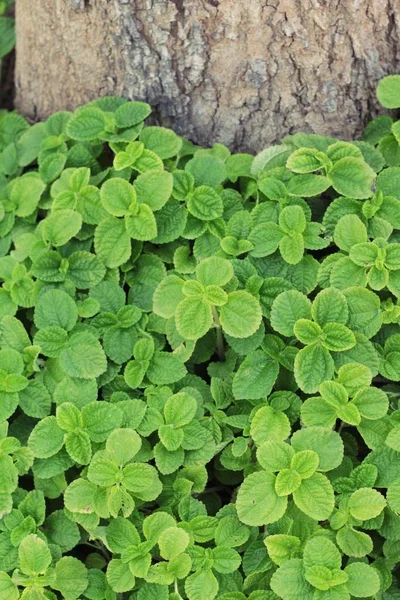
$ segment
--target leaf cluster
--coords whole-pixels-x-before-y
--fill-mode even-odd
[[[388,116],[378,116],[367,126],[362,141],[347,142],[311,134],[295,134],[256,155],[231,153],[222,143],[201,149],[166,128],[144,124],[151,111],[148,104],[106,96],[72,112],[59,112],[32,127],[17,113],[0,114],[0,600],[349,600],[353,598],[398,599],[400,546],[400,124]],[[400,75],[380,81],[377,97],[388,108],[400,107]]]

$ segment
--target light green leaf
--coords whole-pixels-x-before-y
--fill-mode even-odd
[[[386,506],[385,498],[376,490],[368,488],[360,488],[351,495],[349,499],[348,506],[351,515],[355,518],[361,520],[365,520],[372,519],[378,516]]]
[[[315,473],[309,478],[303,480],[300,486],[293,493],[293,498],[296,505],[306,514],[312,518],[319,521],[328,519],[334,508],[334,494],[333,489],[327,477],[320,473]]]
[[[186,550],[190,542],[190,537],[187,532],[180,528],[176,527],[170,527],[163,531],[158,539],[158,543],[161,556],[166,560],[171,560]]]
[[[223,330],[229,335],[238,338],[245,338],[250,336],[256,332],[261,322],[262,316],[260,305],[256,298],[247,292],[242,290],[229,293],[227,303],[220,308],[220,319]]]
[[[175,313],[175,320],[178,333],[184,338],[190,340],[196,340],[204,336],[212,326],[213,322],[213,317],[211,307],[202,298],[186,297],[179,304]]]
[[[234,275],[234,270],[230,261],[216,256],[208,258],[201,261],[196,268],[196,279],[204,286],[208,286],[213,285],[221,287],[225,286],[230,281]]]
[[[138,202],[147,204],[153,211],[158,211],[164,206],[171,196],[173,187],[173,178],[171,174],[166,171],[148,171],[140,175],[137,178],[134,182],[134,188],[136,192]],[[152,128],[146,128],[143,133],[147,131]]]
[[[332,358],[327,349],[322,346],[318,343],[300,349],[295,358],[294,369],[295,379],[302,391],[309,393],[313,393],[317,391],[320,385],[324,380],[328,380],[332,378],[334,373],[334,363]]]
[[[189,599],[190,600],[203,600],[203,598],[207,598],[207,600],[212,600],[216,597],[219,588],[218,581],[210,569],[195,572],[187,578],[185,584],[185,591]]]
[[[145,241],[151,240],[157,236],[157,223],[152,209],[146,204],[139,204],[136,214],[127,216],[125,222],[127,231],[130,237],[136,240]]]
[[[330,351],[339,352],[351,349],[356,343],[355,336],[351,330],[343,324],[330,322],[323,327],[322,345]]]
[[[271,588],[281,600],[296,600],[313,598],[314,588],[305,580],[304,571],[302,560],[297,558],[293,558],[284,562],[273,575],[270,582]]]
[[[0,572],[0,593],[3,600],[19,600],[19,594],[17,586],[9,576],[5,572]]]
[[[255,413],[251,422],[250,435],[258,446],[264,442],[271,441],[281,442],[289,437],[291,429],[289,420],[285,413],[276,410],[269,406],[263,406]]]
[[[45,573],[51,563],[52,559],[50,551],[45,541],[33,534],[24,538],[21,543],[18,550],[19,566],[24,575],[33,576]]]
[[[77,211],[71,210],[58,210],[51,213],[43,222],[44,237],[51,245],[56,247],[65,245],[69,240],[78,234],[82,226],[82,217]]]
[[[99,341],[89,332],[74,333],[70,338],[67,347],[61,351],[60,358],[60,365],[67,376],[89,379],[100,376],[107,369],[107,360],[101,345]]]
[[[272,473],[260,472],[256,472],[248,476],[239,488],[236,505],[239,519],[245,524],[255,526],[259,526],[274,522],[282,517],[286,511],[287,503],[287,498],[278,496],[275,491],[275,485],[276,477]]]
[[[388,75],[380,80],[377,87],[377,96],[380,104],[386,108],[396,108],[400,107],[400,75]]]
[[[369,597],[374,595],[379,591],[380,585],[380,579],[377,571],[372,566],[359,562],[355,562],[346,566],[344,570],[348,576],[348,580],[346,584],[347,589],[351,595],[357,598]]]
[[[60,327],[67,331],[73,330],[78,318],[78,313],[76,305],[71,296],[62,290],[52,289],[41,295],[36,305],[34,315],[34,320],[36,327],[40,329],[51,326],[55,326]]]
[[[302,318],[307,319],[311,319],[311,303],[305,295],[295,290],[288,290],[278,295],[273,302],[271,310],[271,324],[274,329],[283,335],[287,337],[294,335],[294,326],[297,321]]]
[[[131,244],[130,237],[125,227],[125,223],[123,219],[119,219],[115,217],[110,217],[100,223],[95,230],[94,243],[96,253],[107,268],[115,268],[121,265],[128,260],[131,254]]]
[[[76,110],[67,123],[66,131],[68,136],[73,139],[78,141],[85,142],[91,141],[97,138],[102,133],[106,126],[106,122],[104,113],[100,109],[89,106],[85,106]]]
[[[56,417],[50,416],[39,421],[33,429],[28,440],[28,446],[32,451],[36,458],[47,458],[56,454],[62,447],[64,443],[64,433],[57,424]]]
[[[360,159],[352,157],[346,157],[337,161],[330,170],[328,175],[335,190],[340,194],[351,198],[362,199],[368,198],[373,195],[372,184],[376,176],[374,172],[367,163]]]
[[[134,187],[127,181],[119,177],[115,177],[107,180],[101,187],[100,192],[101,203],[108,213],[116,217],[120,217],[125,216],[128,212],[136,207],[136,192]]]

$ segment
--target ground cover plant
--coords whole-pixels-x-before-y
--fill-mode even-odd
[[[362,141],[350,142],[308,134],[295,134],[256,155],[232,154],[221,144],[202,150],[165,128],[143,125],[151,110],[147,104],[109,97],[100,99],[71,113],[63,111],[32,127],[17,113],[0,113],[0,528],[0,600],[180,600],[347,600],[351,598],[399,599],[400,513],[400,121],[380,115],[367,126]],[[389,76],[380,83],[377,95],[385,108],[400,107],[400,76]]]

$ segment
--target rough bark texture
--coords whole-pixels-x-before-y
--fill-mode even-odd
[[[57,109],[71,109],[100,95],[117,94],[132,99],[144,99],[152,104],[157,121],[203,145],[219,140],[235,150],[256,151],[288,134],[300,130],[351,137],[359,133],[365,120],[376,112],[375,87],[380,77],[400,70],[400,0],[17,0],[17,32],[18,38],[16,74],[17,104],[20,110],[32,119],[44,118]]]

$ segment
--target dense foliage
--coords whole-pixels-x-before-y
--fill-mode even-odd
[[[346,600],[352,597],[399,600],[400,512],[400,124],[383,115],[369,123],[362,141],[351,143],[316,135],[295,134],[255,156],[231,153],[221,143],[201,150],[166,128],[142,125],[151,112],[148,104],[105,97],[73,112],[60,112],[32,127],[17,113],[0,114],[0,496],[0,600],[117,600],[275,600]],[[377,95],[388,108],[400,107],[400,75],[382,80]]]

